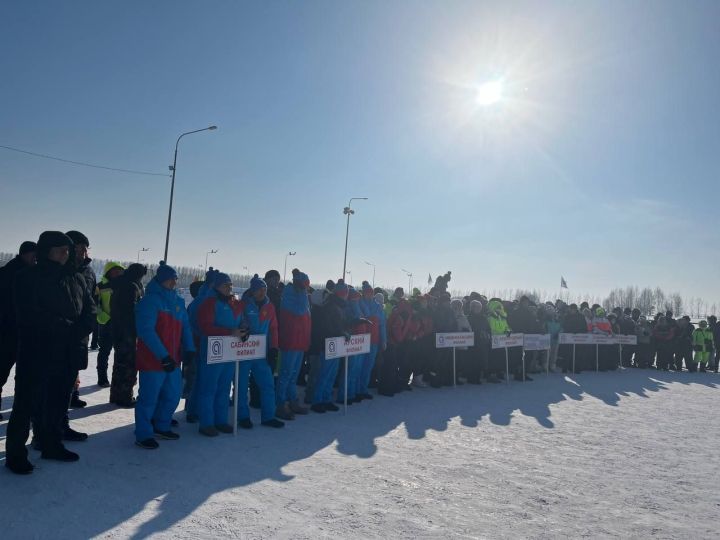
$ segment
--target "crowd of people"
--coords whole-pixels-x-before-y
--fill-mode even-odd
[[[88,435],[70,428],[68,409],[87,405],[79,396],[79,371],[88,368],[88,350],[95,347],[89,336],[98,336],[97,385],[110,388],[110,403],[135,410],[135,444],[144,449],[158,449],[158,440],[178,440],[173,416],[183,398],[186,422],[198,424],[198,434],[208,437],[254,427],[249,409],[260,408],[260,425],[277,429],[301,415],[339,411],[338,403],[356,404],[374,397],[370,390],[387,397],[415,388],[465,384],[497,383],[510,374],[519,382],[532,381],[531,374],[542,371],[615,370],[618,366],[679,371],[718,370],[720,326],[714,315],[694,326],[687,315],[676,320],[670,310],[649,319],[631,307],[616,307],[609,314],[599,305],[533,302],[525,296],[512,301],[475,294],[453,299],[448,290],[451,273],[440,276],[427,294],[396,288],[391,294],[364,281],[357,289],[339,279],[314,290],[306,273],[294,268],[291,281],[283,284],[276,270],[254,275],[247,290],[237,299],[230,276],[212,268],[189,288],[193,301],[187,306],[177,290],[177,272],[162,262],[150,280],[143,264],[107,263],[99,282],[90,267],[89,238],[78,231],[45,231],[36,242],[23,242],[17,256],[0,270],[0,390],[15,364],[15,392],[6,438],[6,467],[17,475],[33,472],[26,445],[32,427],[32,447],[40,451],[42,460],[78,461],[78,454],[66,448],[63,442],[87,440]],[[234,417],[230,416],[231,389],[235,378],[235,363],[208,363],[207,345],[209,336],[233,336],[242,341],[252,335],[266,335],[266,357],[240,363]],[[371,352],[349,358],[347,378],[338,359],[325,359],[326,338],[369,333]],[[524,351],[520,348],[493,349],[492,336],[512,333],[550,334],[551,345],[548,351]],[[637,345],[602,347],[560,344],[560,333],[637,336]],[[435,333],[474,332],[474,346],[457,350],[455,370],[451,350],[435,347]],[[108,378],[109,360],[113,350],[113,370]]]

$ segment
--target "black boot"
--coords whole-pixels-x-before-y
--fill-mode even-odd
[[[79,460],[79,454],[70,451],[63,447],[54,450],[48,451],[43,450],[41,454],[42,459],[52,460],[64,462],[75,462]]]
[[[87,402],[81,399],[80,399],[78,390],[74,390],[72,394],[70,405],[70,408],[76,409],[83,408],[87,405]]]
[[[107,370],[99,369],[97,370],[98,376],[98,381],[97,385],[102,388],[108,388],[110,385],[107,374]]]
[[[25,475],[30,474],[34,470],[34,466],[25,458],[17,460],[6,459],[5,467],[15,474],[21,475]]]

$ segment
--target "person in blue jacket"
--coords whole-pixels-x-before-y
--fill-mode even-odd
[[[180,401],[182,391],[181,360],[192,362],[195,355],[195,349],[184,301],[176,291],[178,275],[173,268],[161,262],[155,276],[147,286],[145,296],[135,305],[137,340],[136,362],[139,373],[139,390],[135,410],[135,429],[136,445],[146,449],[154,449],[159,446],[153,435],[169,440],[177,440],[179,435],[171,431],[172,416]]]
[[[361,294],[351,286],[348,289],[348,298],[346,304],[346,319],[350,324],[350,334],[355,335],[370,333],[369,329],[372,325],[363,317],[360,306]],[[357,390],[362,372],[362,367],[365,361],[367,354],[348,357],[347,390],[347,403],[350,404],[363,401],[357,397]],[[338,387],[337,398],[337,403],[343,403],[345,399],[345,382],[341,379],[341,383]]]
[[[274,380],[270,366],[266,358],[240,362],[239,380],[237,393],[238,399],[238,426],[245,429],[250,429],[254,426],[251,421],[247,394],[249,386],[249,380],[251,372],[260,391],[261,407],[261,422],[263,426],[278,428],[284,427],[284,423],[275,417],[276,406]],[[271,358],[277,358],[278,352],[278,327],[277,318],[274,306],[270,301],[267,295],[267,285],[256,273],[250,283],[249,292],[241,303],[244,318],[252,335],[266,335],[268,354]]]
[[[372,372],[379,351],[384,351],[387,347],[386,324],[386,318],[383,307],[380,303],[376,300],[374,290],[368,282],[364,281],[362,285],[362,297],[360,300],[360,309],[363,317],[370,321],[371,344],[370,353],[364,356],[359,377],[356,397],[361,400],[366,399],[372,399],[372,395],[369,392],[369,385]]]
[[[205,436],[214,437],[221,433],[233,433],[233,427],[228,423],[229,393],[234,376],[235,362],[208,364],[207,359],[208,336],[233,336],[244,340],[248,334],[247,329],[243,323],[243,304],[232,295],[232,279],[226,274],[218,272],[214,277],[212,285],[212,293],[203,300],[197,312],[197,325],[199,332],[200,355],[197,362],[198,371],[196,380],[197,392],[197,408],[200,423],[199,432]]]
[[[292,284],[284,287],[281,298],[278,316],[279,332],[279,344],[281,352],[280,367],[276,385],[276,395],[277,405],[276,416],[282,419],[293,420],[296,414],[308,414],[308,409],[300,405],[298,401],[296,381],[300,370],[305,352],[309,349],[311,338],[311,323],[310,304],[308,295],[309,277],[298,269],[293,269],[292,273],[293,277]]]
[[[198,321],[197,317],[199,308],[205,299],[214,294],[213,284],[219,272],[211,266],[206,273],[204,281],[191,283],[190,289],[193,299],[187,309],[189,321],[191,328],[196,349],[199,349],[201,332],[198,326]],[[185,399],[185,405],[186,421],[189,423],[197,423],[199,419],[197,406],[198,394],[198,389],[196,384],[197,372],[197,365],[183,364],[183,377],[184,381],[183,392],[183,396]],[[193,294],[193,287],[197,288]]]

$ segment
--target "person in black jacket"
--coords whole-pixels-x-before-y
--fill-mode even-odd
[[[688,368],[694,364],[693,355],[693,334],[695,327],[691,324],[689,316],[685,316],[677,320],[676,325],[675,344],[674,359],[676,372],[682,372],[683,368],[683,360]]]
[[[110,301],[110,305],[112,316],[112,335],[115,352],[112,375],[109,402],[125,408],[130,408],[134,406],[133,388],[136,382],[137,376],[135,361],[136,342],[135,305],[144,295],[143,278],[147,273],[147,267],[137,262],[129,266],[122,275],[112,282],[113,291]]]
[[[499,384],[500,380],[495,373],[489,371],[488,367],[488,363],[491,347],[491,330],[482,303],[478,300],[471,300],[469,311],[468,320],[474,333],[474,346],[470,349],[471,353],[471,360],[469,367],[468,382],[479,385],[482,374],[486,376],[488,382]]]
[[[22,270],[36,263],[36,246],[34,242],[26,241],[21,244],[18,255],[0,269],[0,402],[2,397],[2,389],[8,379],[11,370],[16,361],[17,351],[17,329],[15,317],[15,309],[13,299],[13,285],[16,275]],[[0,414],[1,421],[4,415]]]
[[[571,304],[562,323],[562,329],[563,333],[578,334],[588,333],[588,327],[586,318],[578,309],[577,304]],[[579,373],[584,369],[589,369],[590,355],[594,356],[594,346],[590,345],[577,345],[575,348],[575,369],[574,373]],[[562,360],[562,373],[572,372],[573,368],[573,345],[566,345],[560,345],[560,350],[559,355]]]
[[[337,358],[329,360],[325,358],[325,338],[344,336],[349,340],[351,323],[347,318],[346,306],[349,289],[341,278],[336,284],[332,294],[328,295],[317,314],[317,319],[313,319],[313,330],[317,326],[316,330],[311,337],[311,346],[322,346],[320,370],[313,385],[312,407],[313,412],[322,413],[329,411],[338,411],[339,409],[333,402],[332,396],[334,383],[337,376],[339,364]]]
[[[63,447],[64,420],[75,376],[87,350],[87,338],[92,329],[92,322],[96,315],[95,306],[82,276],[72,266],[67,264],[73,244],[69,237],[59,231],[46,231],[40,235],[37,248],[38,264],[19,273],[16,279],[14,292],[19,342],[16,373],[16,391],[6,439],[6,467],[16,474],[29,474],[34,468],[27,458],[26,442],[29,434],[30,420],[34,416],[34,428],[42,458],[63,461],[78,461],[79,455]]]
[[[75,266],[75,271],[81,275],[84,279],[87,289],[95,304],[97,303],[97,278],[94,271],[91,267],[92,260],[88,256],[88,252],[90,245],[88,237],[81,232],[72,230],[65,233],[72,241],[74,245],[74,252],[71,252],[71,257],[70,264]],[[70,408],[82,408],[88,404],[79,398],[79,386],[80,382],[77,374],[73,386],[70,404]],[[85,340],[86,351],[84,355],[84,361],[79,364],[78,371],[87,369],[88,365],[88,358],[87,347],[90,340],[89,335]],[[97,320],[93,324],[93,334],[97,336]]]

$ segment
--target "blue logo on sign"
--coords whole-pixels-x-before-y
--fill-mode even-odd
[[[223,342],[220,340],[214,340],[211,344],[211,353],[213,357],[222,357],[223,353]]]

